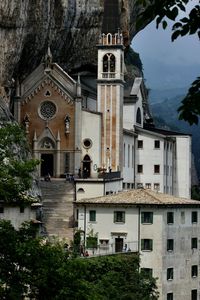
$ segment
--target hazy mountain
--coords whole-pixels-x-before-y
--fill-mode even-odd
[[[200,178],[200,124],[191,126],[186,122],[184,121],[180,121],[178,118],[178,114],[177,110],[180,105],[180,104],[184,97],[184,95],[174,96],[171,98],[165,98],[166,94],[165,91],[163,92],[164,98],[160,98],[160,102],[155,103],[155,102],[151,104],[151,109],[152,113],[155,118],[157,127],[160,123],[161,126],[166,128],[166,124],[170,129],[174,130],[178,130],[184,133],[192,134],[192,151],[194,155],[194,159],[197,172]],[[158,91],[154,91],[154,95],[159,95],[163,94]],[[166,123],[165,125],[162,123]]]

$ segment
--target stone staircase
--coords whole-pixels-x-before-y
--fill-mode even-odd
[[[43,219],[46,232],[48,236],[56,236],[60,238],[66,238],[69,242],[73,237],[73,211],[74,191],[74,187],[73,183],[67,182],[63,179],[51,179],[51,181],[47,181],[41,180],[40,183],[40,187],[42,195],[43,209]]]

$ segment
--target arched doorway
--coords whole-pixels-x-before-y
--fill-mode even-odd
[[[89,156],[90,155],[85,155],[83,161],[82,160],[83,166],[83,178],[89,178],[91,174],[91,160]]]
[[[41,154],[41,176],[43,177],[48,175],[48,173],[51,176],[55,175],[53,174],[54,172],[53,173],[54,165],[54,161],[53,154]]]

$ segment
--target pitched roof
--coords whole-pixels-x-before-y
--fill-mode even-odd
[[[79,204],[83,204],[112,205],[121,205],[119,206],[126,205],[148,205],[173,206],[199,206],[200,208],[200,201],[183,198],[175,197],[171,195],[159,193],[160,192],[155,192],[151,190],[143,189],[134,189],[136,190],[131,190],[118,193],[119,194],[114,194],[106,196],[99,197],[87,199],[77,200],[76,203]]]

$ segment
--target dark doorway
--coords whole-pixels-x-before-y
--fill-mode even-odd
[[[122,252],[123,248],[123,238],[115,238],[115,252]]]
[[[91,160],[89,156],[90,155],[85,155],[83,161],[83,178],[88,178],[90,177],[91,169]]]
[[[48,175],[53,176],[53,169],[54,165],[53,154],[42,154],[41,157],[41,176],[43,177]]]

